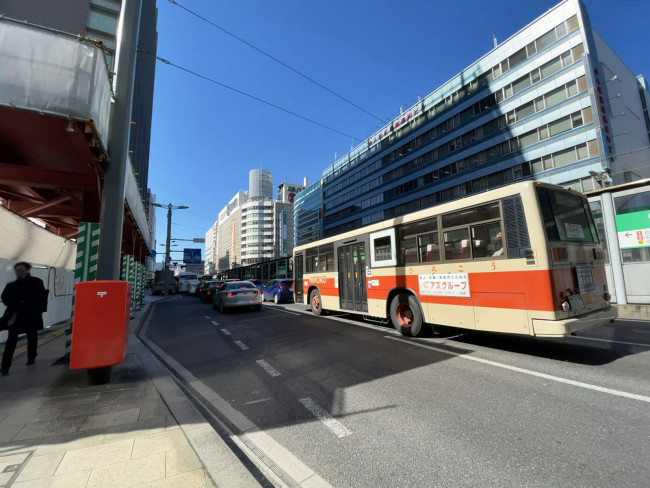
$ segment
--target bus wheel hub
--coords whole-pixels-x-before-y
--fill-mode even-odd
[[[314,309],[318,309],[320,306],[320,301],[318,296],[316,295],[312,297],[312,306]]]
[[[397,308],[396,313],[397,318],[400,326],[409,328],[412,324],[413,320],[413,313],[411,309],[408,305],[404,303],[400,303]]]

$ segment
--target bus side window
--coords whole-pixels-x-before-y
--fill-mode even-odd
[[[471,227],[472,235],[473,258],[480,258],[494,256],[503,256],[503,246],[502,231],[500,222],[492,222],[476,225]]]
[[[401,262],[403,265],[416,264],[418,263],[418,254],[416,241],[416,237],[412,236],[407,237],[403,237],[401,243]]]
[[[438,232],[426,234],[418,237],[418,249],[420,260],[420,262],[435,262],[440,260],[440,249],[438,237]]]
[[[469,233],[467,228],[462,228],[444,232],[444,240],[445,260],[472,259],[470,244]]]

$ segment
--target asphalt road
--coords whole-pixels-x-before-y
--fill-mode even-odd
[[[622,487],[650,487],[650,324],[638,322],[619,323],[592,330],[576,338],[546,340],[481,333],[451,334],[420,339],[404,339],[387,326],[372,325],[344,316],[315,317],[304,313],[305,306],[265,304],[261,312],[243,311],[223,315],[193,297],[182,297],[159,303],[153,311],[146,334],[157,345],[335,487],[531,486]]]

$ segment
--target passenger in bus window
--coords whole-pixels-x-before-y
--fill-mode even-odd
[[[496,257],[499,256],[503,256],[504,253],[503,240],[502,232],[498,232],[496,236],[496,243],[495,248],[497,248],[497,250],[491,255]]]

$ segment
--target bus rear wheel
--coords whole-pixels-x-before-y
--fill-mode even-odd
[[[311,310],[314,315],[319,316],[323,313],[321,296],[319,291],[316,289],[310,293],[310,304]]]
[[[413,295],[407,293],[403,293],[395,296],[391,302],[390,311],[391,320],[395,329],[403,335],[414,337],[421,334],[423,327],[423,316],[418,301]]]

